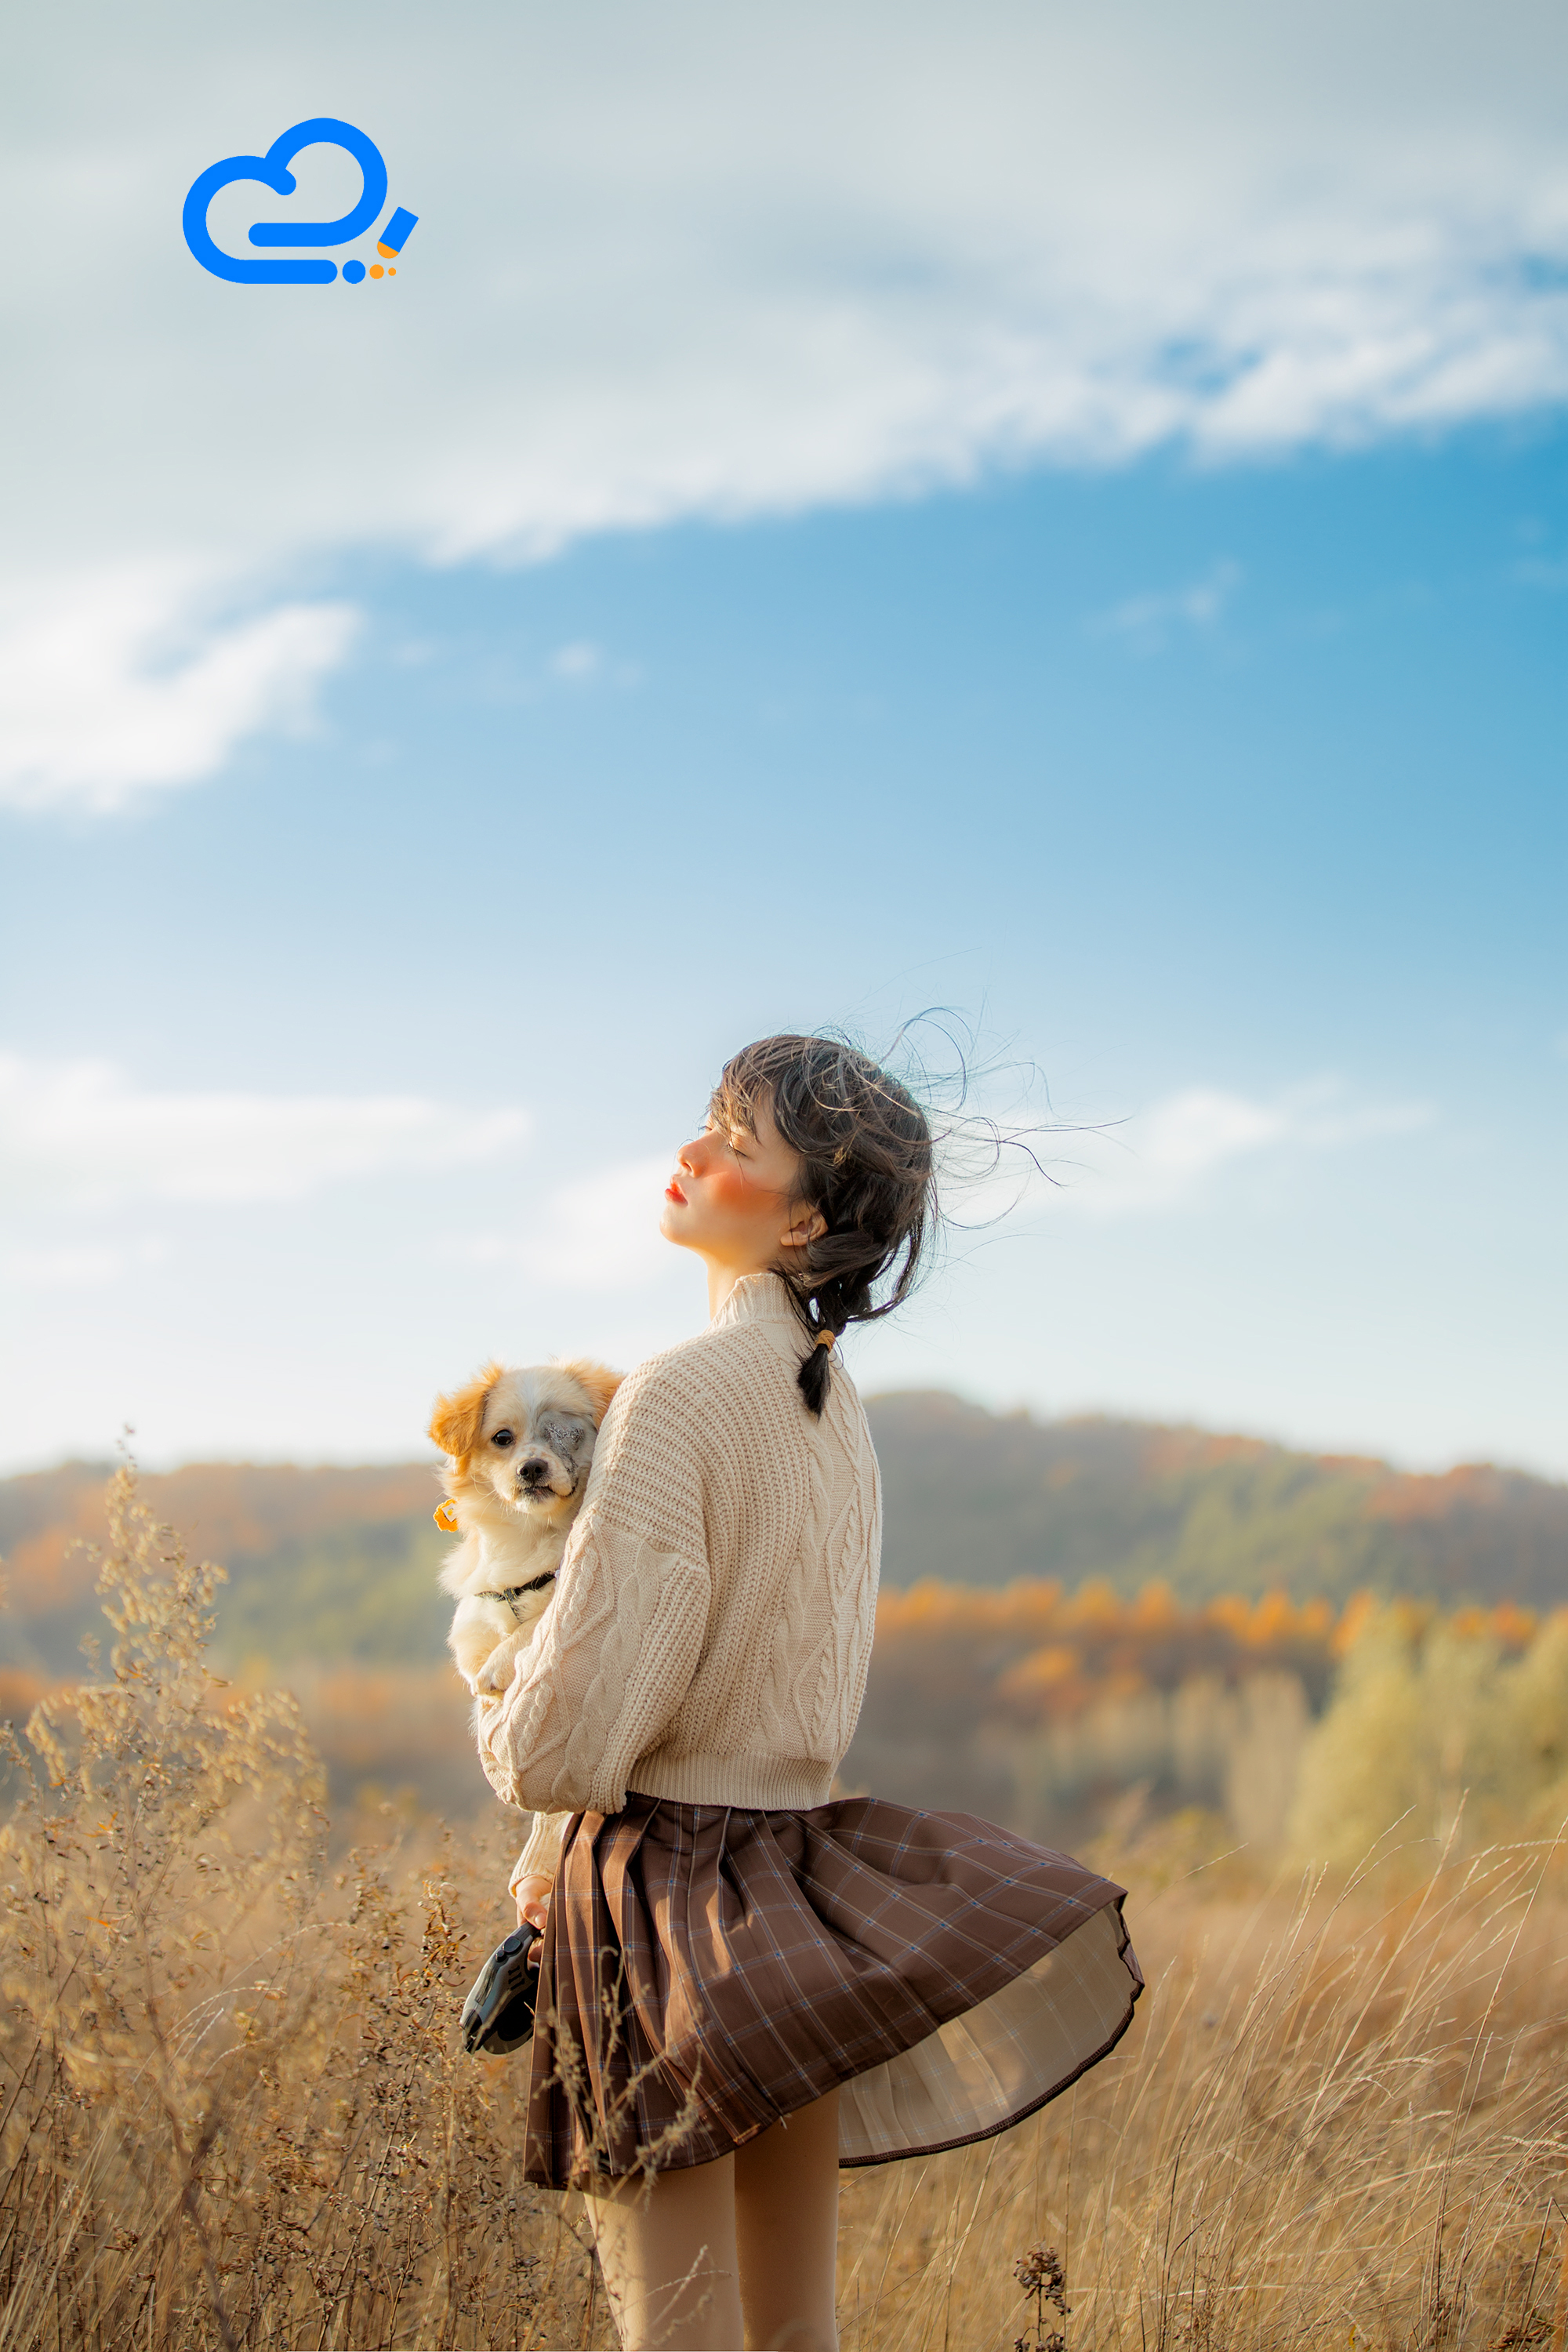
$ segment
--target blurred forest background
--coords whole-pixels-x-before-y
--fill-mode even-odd
[[[1418,1839],[1549,1833],[1568,1807],[1568,1486],[1485,1465],[1420,1477],[1368,1459],[1310,1456],[1257,1441],[1111,1420],[996,1416],[946,1394],[919,1392],[871,1401],[887,1501],[883,1592],[866,1708],[841,1783],[916,1802],[983,1811],[1053,1843],[1128,1845],[1185,1822],[1195,1853],[1245,1845],[1254,1856],[1352,1861],[1397,1820]],[[328,1769],[333,1817],[347,1824],[372,1806],[458,1822],[494,1809],[469,1746],[467,1701],[443,1649],[447,1612],[434,1579],[447,1541],[431,1523],[440,1476],[434,1462],[357,1469],[202,1464],[143,1481],[148,1503],[228,1574],[217,1598],[216,1663],[245,1686],[293,1688]],[[76,1463],[0,1482],[0,1540],[9,1587],[0,1623],[0,1714],[20,1724],[41,1694],[83,1673],[81,1644],[105,1630],[94,1589],[107,1464]]]

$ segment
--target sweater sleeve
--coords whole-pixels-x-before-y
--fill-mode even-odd
[[[537,1876],[552,1880],[559,1866],[562,1841],[570,1814],[541,1812],[534,1816],[528,1838],[510,1875],[509,1890],[515,1897],[520,1882],[525,1877]]]
[[[657,1745],[689,1690],[707,1633],[711,1588],[705,1534],[699,1417],[686,1383],[661,1380],[658,1361],[622,1384],[601,1433],[586,1497],[563,1561],[554,1601],[502,1695],[478,1702],[477,1727],[481,1765],[502,1801],[542,1813],[620,1811],[626,1801],[627,1773],[639,1757]]]

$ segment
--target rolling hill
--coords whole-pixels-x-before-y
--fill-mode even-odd
[[[871,1400],[869,1409],[885,1478],[884,1582],[905,1589],[925,1579],[992,1589],[1021,1577],[1052,1578],[1069,1591],[1100,1580],[1125,1598],[1160,1580],[1184,1604],[1277,1591],[1340,1601],[1358,1589],[1427,1596],[1447,1606],[1509,1599],[1542,1611],[1568,1603],[1568,1486],[1484,1465],[1419,1477],[1372,1460],[1310,1455],[1256,1440],[1100,1418],[1040,1422],[1024,1414],[998,1416],[946,1393],[920,1391]],[[433,1580],[446,1541],[430,1522],[438,1486],[435,1464],[344,1468],[205,1464],[146,1479],[149,1499],[197,1551],[225,1562],[231,1579],[219,1599],[218,1653],[228,1662],[342,1661],[381,1669],[440,1662],[447,1612]],[[98,1622],[92,1562],[79,1546],[100,1534],[104,1465],[75,1463],[0,1482],[0,1550],[6,1561],[9,1605],[0,1618],[0,1662],[53,1676],[76,1671],[80,1635]]]
[[[1024,1413],[998,1417],[949,1394],[928,1392],[885,1396],[869,1406],[886,1486],[885,1577],[901,1587],[929,1577],[991,1587],[1022,1575],[1052,1577],[1069,1588],[1100,1579],[1126,1596],[1158,1580],[1189,1603],[1228,1593],[1252,1597],[1269,1590],[1340,1601],[1357,1589],[1418,1594],[1453,1603],[1511,1599],[1542,1610],[1568,1602],[1568,1486],[1484,1464],[1436,1475],[1405,1475],[1374,1459],[1306,1454],[1255,1439],[1098,1417],[1041,1423]]]

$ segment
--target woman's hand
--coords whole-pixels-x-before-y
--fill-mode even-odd
[[[530,1874],[518,1882],[515,1892],[520,1925],[531,1925],[542,1933],[545,1927],[552,1881],[546,1877]]]

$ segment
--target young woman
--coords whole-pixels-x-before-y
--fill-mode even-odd
[[[703,1132],[680,1149],[661,1230],[707,1264],[710,1320],[706,1331],[634,1370],[609,1409],[551,1610],[502,1697],[480,1704],[479,1752],[497,1793],[537,1815],[512,1885],[521,1916],[544,1928],[527,2115],[526,2177],[585,2191],[623,2346],[831,2352],[835,2331],[837,2170],[978,2140],[1031,2113],[1111,2049],[1128,2024],[1142,1981],[1121,1920],[1121,1890],[1072,1862],[973,1818],[829,1794],[861,1706],[872,1638],[880,1538],[878,1468],[862,1406],[833,1349],[845,1328],[889,1311],[907,1295],[936,1215],[929,1122],[903,1086],[839,1041],[784,1034],[747,1047],[725,1066]]]

